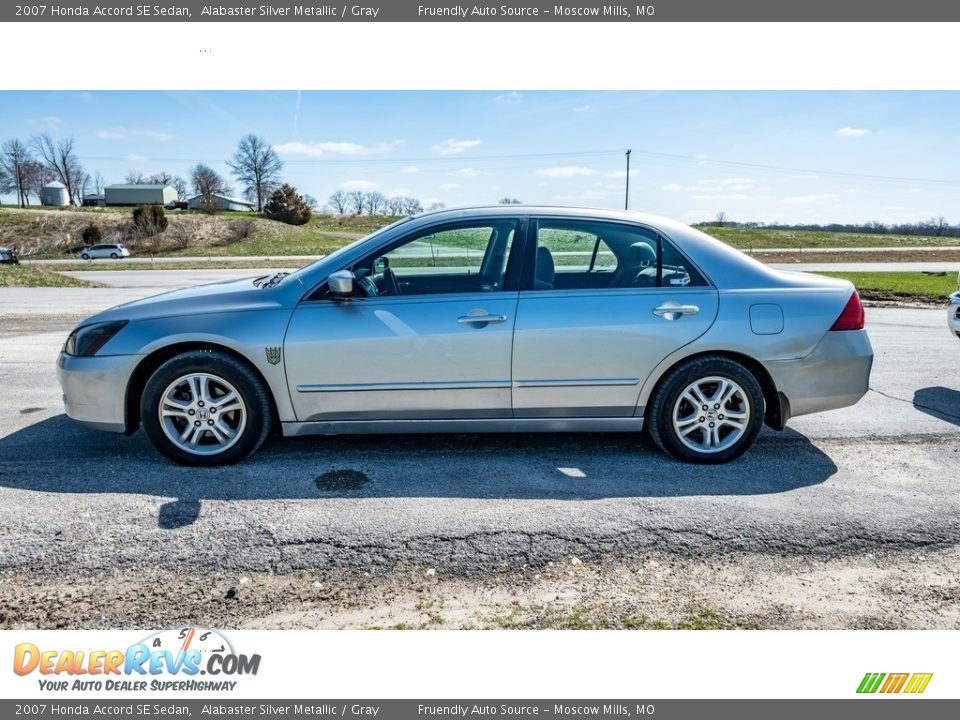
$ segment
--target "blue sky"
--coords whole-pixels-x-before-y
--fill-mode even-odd
[[[284,179],[322,201],[336,189],[376,189],[388,195],[403,194],[450,206],[494,202],[505,194],[528,202],[609,207],[623,206],[624,150],[632,147],[631,208],[668,215],[687,222],[710,219],[723,210],[731,220],[802,222],[914,221],[941,215],[960,223],[960,132],[960,92],[594,92],[497,92],[330,92],[326,91],[280,92],[0,92],[0,140],[49,132],[56,137],[73,136],[87,170],[101,172],[107,182],[120,182],[128,171],[185,173],[200,160],[229,175],[225,163],[240,136],[253,131],[276,146],[286,163]]]

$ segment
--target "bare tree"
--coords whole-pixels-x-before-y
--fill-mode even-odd
[[[385,213],[387,200],[385,196],[380,191],[373,191],[365,194],[364,203],[366,210],[369,215],[377,215]]]
[[[516,198],[508,197],[504,197],[498,200],[498,204],[507,205],[522,204],[520,200]]]
[[[104,191],[105,183],[104,179],[102,175],[99,171],[96,171],[94,177],[94,192],[98,195],[102,195]]]
[[[412,215],[423,212],[423,207],[420,200],[412,197],[404,198],[404,203],[403,214]]]
[[[718,227],[724,227],[727,221],[727,216],[724,211],[720,211],[716,213],[714,224]]]
[[[224,195],[229,193],[229,188],[223,177],[210,167],[202,163],[198,163],[191,169],[190,174],[191,183],[195,194],[201,196],[201,207],[206,210],[212,212],[216,210],[218,206],[213,199],[213,195]]]
[[[28,204],[30,195],[35,195],[39,203],[41,200],[43,186],[55,179],[55,175],[41,162],[37,160],[30,160],[24,166],[26,194]]]
[[[83,192],[83,183],[85,174],[89,183],[89,176],[84,171],[75,150],[73,137],[56,141],[47,133],[34,138],[33,145],[44,165],[51,171],[52,175],[65,186],[72,204],[78,204]]]
[[[0,149],[0,194],[12,193],[16,196],[18,205],[23,208],[28,204],[27,189],[27,165],[32,159],[28,147],[18,139],[12,139],[5,142]]]
[[[387,199],[387,208],[389,213],[395,216],[404,214],[405,198],[398,196]]]
[[[362,214],[366,204],[366,197],[364,192],[360,191],[354,191],[349,193],[349,206],[353,213],[358,215]]]
[[[337,214],[340,215],[346,214],[350,201],[347,193],[342,190],[337,190],[329,196],[327,205]]]
[[[226,161],[232,173],[244,188],[244,193],[248,200],[256,201],[257,211],[262,212],[264,203],[278,184],[283,164],[273,147],[262,138],[254,134],[249,134],[241,139],[231,160]]]
[[[147,177],[142,171],[131,170],[125,175],[124,182],[128,184],[145,184],[149,182]]]
[[[440,210],[445,209],[446,206],[445,203],[439,202],[433,202],[427,209],[431,211]]]

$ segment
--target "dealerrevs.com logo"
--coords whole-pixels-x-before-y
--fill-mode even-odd
[[[185,627],[157,633],[122,650],[45,649],[31,643],[20,643],[15,647],[13,669],[21,677],[36,675],[41,691],[110,691],[119,692],[166,691],[233,691],[238,683],[237,677],[257,675],[262,656],[236,653],[230,642],[219,632],[193,627]]]
[[[920,694],[924,692],[933,677],[932,673],[868,673],[864,675],[856,691],[859,694],[872,694],[876,693],[885,694]]]

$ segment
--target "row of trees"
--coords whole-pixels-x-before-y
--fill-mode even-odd
[[[66,188],[71,202],[78,204],[83,195],[91,190],[96,182],[103,183],[98,173],[96,179],[85,170],[76,152],[72,138],[56,141],[46,133],[33,138],[27,143],[17,138],[5,141],[0,147],[0,194],[13,194],[17,199],[17,203],[22,207],[27,206],[32,196],[40,200],[42,187],[53,181],[60,181]]]
[[[799,224],[766,223],[758,222],[738,222],[729,220],[725,212],[719,212],[712,222],[699,223],[705,227],[721,227],[805,231],[844,233],[885,234],[912,236],[960,237],[960,224],[951,225],[943,215],[912,223],[893,223],[889,224],[873,221],[863,223]]]
[[[92,175],[83,167],[72,137],[56,140],[47,133],[25,142],[16,137],[0,144],[0,194],[13,195],[21,207],[28,206],[32,197],[40,201],[42,186],[57,180],[65,186],[71,204],[80,205],[84,195],[103,192],[103,176],[98,172]],[[281,179],[283,163],[273,147],[258,135],[250,134],[241,139],[227,165],[246,198],[254,203],[258,212],[262,212],[269,197],[282,186]],[[198,195],[229,194],[232,190],[228,181],[207,164],[199,163],[189,171],[189,181],[166,171],[148,174],[138,171],[130,171],[124,180],[131,184],[169,184],[176,189],[181,200],[186,199],[188,188]]]
[[[18,139],[7,140],[0,148],[0,194],[13,194],[22,208],[28,205],[32,196],[40,200],[42,186],[56,179],[65,186],[71,203],[80,206],[84,195],[103,192],[104,182],[99,171],[91,176],[84,168],[76,151],[73,137],[56,140],[47,134],[42,134],[25,143]],[[242,189],[243,196],[255,205],[257,212],[264,212],[266,205],[276,191],[288,188],[282,182],[283,163],[273,146],[257,135],[249,134],[240,139],[233,155],[227,161],[230,173]],[[189,170],[187,179],[164,170],[150,174],[134,170],[127,173],[124,181],[130,184],[160,184],[175,187],[180,200],[187,200],[188,191],[209,201],[210,208],[214,207],[213,196],[232,194],[233,188],[227,179],[206,163],[198,163]],[[404,196],[388,197],[377,191],[349,191],[339,190],[330,195],[326,208],[335,214],[410,215],[424,211],[423,203],[418,199]],[[317,202],[307,194],[301,197],[309,209],[316,209]],[[501,204],[520,203],[516,198],[506,197],[499,199]],[[426,210],[442,209],[443,203],[432,203]]]

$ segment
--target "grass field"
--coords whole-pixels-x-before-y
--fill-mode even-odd
[[[0,287],[98,287],[98,285],[63,275],[57,272],[40,267],[16,266],[1,266],[0,271]]]
[[[931,303],[944,302],[949,295],[957,289],[957,276],[950,272],[946,276],[926,275],[919,273],[897,272],[823,272],[817,274],[846,279],[853,283],[864,299],[884,300],[908,299]]]
[[[763,228],[728,228],[704,227],[702,231],[740,250],[779,248],[802,249],[858,247],[916,247],[931,246],[960,247],[960,238],[874,234],[778,230]]]

